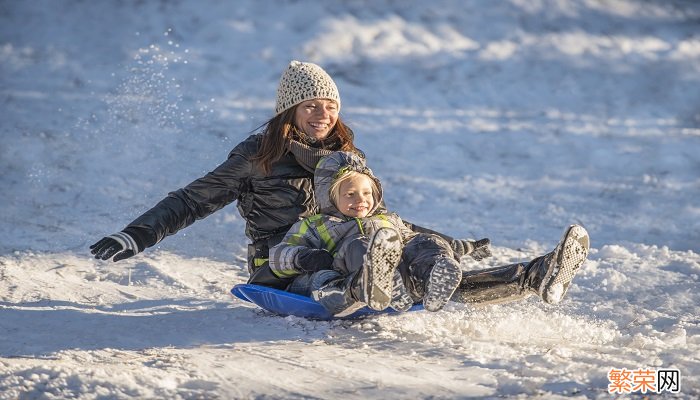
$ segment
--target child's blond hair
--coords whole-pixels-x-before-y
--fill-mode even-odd
[[[330,188],[330,198],[333,205],[337,207],[338,202],[340,195],[340,187],[342,183],[352,178],[360,175],[366,177],[370,181],[372,190],[372,196],[376,207],[379,200],[379,189],[376,181],[370,176],[364,173],[359,172],[355,171],[348,171],[339,178],[335,180],[332,184]]]

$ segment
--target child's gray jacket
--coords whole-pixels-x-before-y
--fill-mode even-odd
[[[327,250],[335,256],[334,269],[346,270],[343,260],[344,244],[361,236],[371,236],[373,232],[382,227],[391,227],[400,234],[404,243],[417,234],[408,229],[397,214],[388,212],[383,205],[381,184],[361,158],[350,152],[336,152],[320,160],[314,174],[315,197],[320,213],[297,222],[287,233],[281,243],[270,249],[270,268],[280,278],[293,277],[303,272],[297,265],[297,257],[300,251],[310,248]],[[330,190],[333,183],[349,171],[361,172],[371,177],[377,185],[378,193],[374,193],[374,207],[365,218],[355,218],[344,216],[331,201]]]

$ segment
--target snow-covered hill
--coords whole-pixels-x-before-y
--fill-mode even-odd
[[[240,1],[98,2],[37,0],[0,1],[0,398],[386,398],[547,397],[609,398],[609,369],[677,369],[682,375],[681,393],[658,395],[691,399],[700,396],[700,115],[700,6],[691,1],[574,0],[440,1]],[[336,79],[343,101],[343,113],[376,174],[384,181],[387,205],[410,221],[460,237],[491,237],[495,257],[480,263],[463,260],[464,269],[490,267],[527,259],[551,250],[568,223],[583,223],[593,238],[590,258],[561,306],[547,306],[532,298],[518,303],[476,307],[450,303],[444,312],[385,316],[352,322],[319,322],[268,315],[231,297],[229,288],[246,280],[244,224],[233,204],[142,254],[115,264],[91,259],[88,245],[118,230],[167,194],[216,167],[236,144],[271,116],[278,77],[291,59],[317,62]]]

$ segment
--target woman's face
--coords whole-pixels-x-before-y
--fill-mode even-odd
[[[338,210],[344,215],[349,217],[362,218],[368,215],[374,205],[372,181],[367,175],[362,174],[358,174],[342,182],[339,187],[339,194],[337,204]]]
[[[311,137],[321,140],[326,138],[336,123],[338,118],[338,107],[335,101],[328,99],[313,99],[301,103],[296,107],[295,118],[295,123],[296,127]]]

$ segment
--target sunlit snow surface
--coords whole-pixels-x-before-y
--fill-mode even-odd
[[[608,398],[609,369],[678,369],[682,375],[680,398],[700,397],[700,203],[700,6],[691,1],[387,1],[85,2],[67,1],[5,1],[0,7],[0,399],[31,398],[455,398],[478,397]],[[216,167],[234,146],[272,116],[277,80],[291,59],[318,62],[334,77],[342,97],[342,114],[384,185],[388,206],[409,221],[458,237],[491,238],[494,256],[480,263],[463,259],[465,271],[523,261],[551,250],[570,223],[584,224],[591,236],[591,255],[560,305],[550,306],[532,298],[516,303],[476,307],[450,303],[442,313],[419,312],[354,321],[320,322],[272,316],[231,297],[229,288],[246,280],[244,223],[233,204],[131,259],[116,263],[92,260],[87,246],[123,227],[166,195]]]

